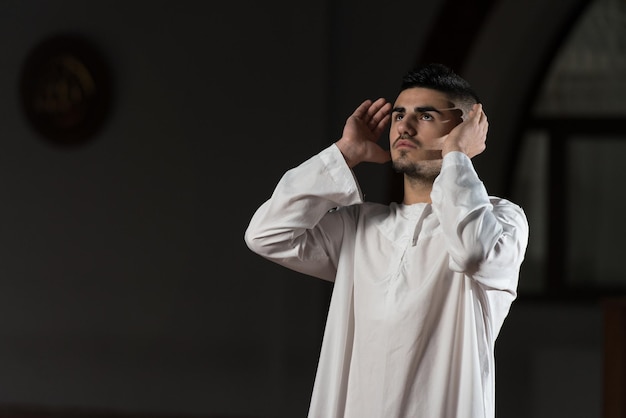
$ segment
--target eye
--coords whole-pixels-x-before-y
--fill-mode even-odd
[[[393,121],[400,121],[404,118],[404,114],[398,113],[396,113],[393,119],[395,120]]]
[[[420,120],[424,120],[429,121],[434,120],[433,116],[431,114],[427,113],[422,113],[420,116]]]

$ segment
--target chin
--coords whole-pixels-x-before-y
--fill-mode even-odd
[[[408,161],[401,158],[392,160],[392,166],[395,171],[411,178],[420,180],[433,181],[438,176],[441,171],[442,164],[442,160],[431,160],[415,162]]]

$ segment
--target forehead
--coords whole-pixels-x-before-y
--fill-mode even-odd
[[[404,90],[400,92],[394,104],[394,107],[412,108],[419,107],[426,107],[430,106],[443,109],[455,106],[453,102],[449,100],[445,94],[436,90],[418,87],[412,87]]]

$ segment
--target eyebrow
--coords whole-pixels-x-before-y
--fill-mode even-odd
[[[414,108],[414,111],[417,113],[431,112],[435,112],[442,115],[442,111],[452,110],[459,109],[455,107],[440,109],[438,109],[432,106],[419,106]],[[406,111],[404,107],[397,107],[392,110],[392,113],[398,112],[399,113],[403,113]]]

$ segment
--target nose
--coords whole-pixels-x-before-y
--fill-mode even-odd
[[[406,115],[397,123],[396,127],[398,135],[407,135],[411,137],[415,136],[417,132],[414,121],[413,121],[411,116]]]

